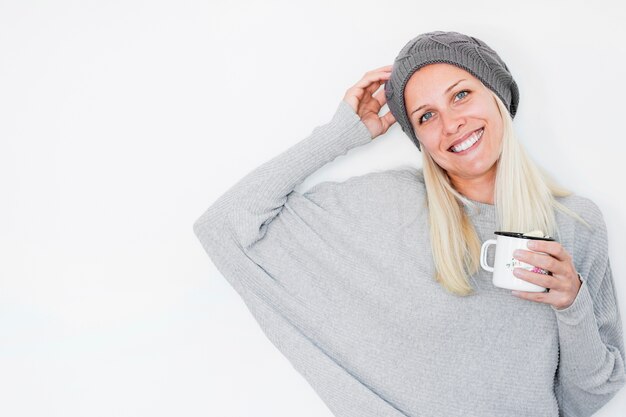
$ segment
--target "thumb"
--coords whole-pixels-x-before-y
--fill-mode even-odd
[[[391,125],[392,125],[397,121],[391,112],[392,111],[388,111],[381,119],[383,126],[383,133],[387,131]]]

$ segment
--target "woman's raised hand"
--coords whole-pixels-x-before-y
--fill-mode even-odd
[[[343,100],[350,104],[370,132],[372,139],[386,132],[396,120],[389,110],[383,117],[379,116],[380,109],[386,103],[386,99],[383,88],[379,89],[391,76],[392,65],[388,65],[383,67],[366,72],[362,79],[347,90]]]

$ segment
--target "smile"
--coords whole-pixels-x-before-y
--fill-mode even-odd
[[[476,145],[482,137],[484,131],[484,127],[472,133],[470,137],[461,143],[448,149],[449,152],[460,154],[464,154],[468,152],[472,149],[476,147]]]

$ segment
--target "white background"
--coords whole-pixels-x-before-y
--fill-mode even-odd
[[[266,338],[234,290],[217,271],[192,232],[192,224],[214,200],[248,172],[307,136],[315,126],[328,122],[347,89],[369,70],[390,64],[404,44],[419,33],[434,30],[457,30],[485,40],[506,61],[521,89],[521,102],[514,126],[531,156],[566,186],[596,202],[604,213],[609,235],[610,256],[620,303],[626,313],[626,214],[623,180],[625,146],[624,13],[616,1],[368,1],[138,1],[0,1],[0,416],[238,416],[331,416],[329,411],[308,384]],[[301,185],[303,189],[325,179],[343,180],[351,176],[404,165],[421,166],[421,154],[395,124],[387,134],[322,168]],[[596,415],[617,417],[626,406],[625,389]]]

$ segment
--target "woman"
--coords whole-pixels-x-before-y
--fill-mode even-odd
[[[194,231],[218,269],[242,297],[268,337],[306,379],[336,416],[588,416],[608,402],[625,383],[623,334],[608,256],[606,229],[601,212],[591,200],[559,189],[527,157],[511,130],[520,95],[508,68],[495,52],[479,39],[455,32],[436,31],[415,37],[401,50],[393,65],[370,71],[346,93],[330,122],[315,128],[309,136],[248,174],[217,200],[194,224]],[[396,120],[424,156],[423,170],[400,169],[369,173],[340,182],[323,182],[301,195],[294,188],[323,165],[385,133]],[[558,239],[532,248],[547,255],[522,250],[517,259],[550,271],[551,277],[522,270],[517,277],[551,289],[544,293],[521,293],[514,297],[509,290],[493,286],[490,275],[477,267],[480,243],[492,237],[495,230],[530,231],[537,228]],[[387,102],[391,111],[379,117],[380,108]]]

